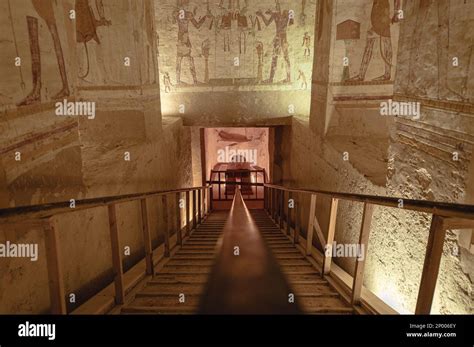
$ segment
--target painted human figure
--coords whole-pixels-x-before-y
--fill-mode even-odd
[[[383,75],[374,79],[374,81],[391,81],[392,59],[393,54],[392,47],[390,25],[399,21],[400,0],[394,0],[395,14],[390,18],[390,4],[389,0],[373,0],[371,15],[371,26],[367,34],[366,44],[362,60],[359,71],[359,74],[347,80],[348,82],[359,81],[364,81],[368,67],[372,58],[373,50],[377,37],[380,40],[381,54],[385,64],[385,71]]]
[[[96,0],[95,5],[100,19],[96,19],[89,0],[76,0],[75,4],[76,18],[76,42],[85,44],[84,45],[87,61],[86,71],[81,75],[80,73],[79,78],[84,79],[88,76],[90,69],[89,51],[87,47],[88,43],[93,40],[99,45],[101,44],[97,31],[98,27],[103,26],[111,26],[111,21],[106,19],[102,0]],[[105,65],[102,64],[103,68],[105,72]]]
[[[267,10],[266,13],[271,16],[267,19],[263,13],[259,10],[257,14],[263,21],[267,27],[273,22],[275,22],[276,28],[276,34],[273,43],[273,52],[271,68],[269,79],[264,82],[266,83],[273,83],[273,82],[277,67],[278,59],[282,52],[286,63],[286,78],[281,82],[286,83],[291,83],[291,65],[289,55],[289,46],[287,38],[287,27],[294,24],[294,19],[289,10],[281,10],[280,4],[279,0],[275,0],[276,5],[274,11]]]
[[[257,74],[257,82],[260,83],[262,82],[263,78],[263,61],[264,47],[262,42],[261,41],[257,41],[255,46],[257,54],[258,59]]]
[[[176,67],[176,81],[179,86],[185,83],[181,81],[181,67],[183,58],[187,58],[189,60],[190,68],[194,84],[198,84],[195,66],[194,63],[194,59],[191,54],[192,52],[192,45],[189,36],[189,22],[197,29],[201,29],[200,28],[208,17],[208,14],[197,21],[194,16],[194,13],[183,8],[189,5],[189,0],[178,0],[178,8],[175,14],[175,18],[178,24],[177,58]]]
[[[156,76],[157,68],[157,60],[154,55],[154,51],[153,47],[154,43],[158,41],[156,38],[155,23],[153,8],[153,4],[152,0],[144,0],[144,20],[147,40],[146,44],[147,62],[147,75],[149,83],[156,83],[157,75]],[[152,77],[151,79],[150,69],[152,69]]]
[[[248,0],[245,0],[244,8],[240,9],[240,1],[236,0],[237,2],[236,8],[233,19],[237,21],[237,26],[239,33],[239,54],[246,53],[247,32],[249,28],[248,20],[247,16]]]
[[[170,93],[171,91],[171,80],[168,72],[165,72],[163,76],[163,82],[165,89],[165,93]]]
[[[210,45],[210,41],[211,40],[207,39],[203,41],[201,45],[202,56],[204,57],[205,61],[205,68],[204,81],[205,83],[209,83],[209,63],[210,49],[211,49]]]
[[[307,81],[306,77],[304,73],[300,68],[299,70],[299,75],[297,80],[300,81],[301,79],[301,89],[306,90],[307,88]]]
[[[218,7],[224,12],[220,17],[220,21],[217,27],[223,32],[224,42],[223,40],[224,48],[224,52],[230,52],[231,48],[230,49],[231,43],[231,33],[230,35],[232,25],[232,21],[234,16],[233,7],[233,0],[228,0],[228,6],[226,9],[224,6],[224,0],[220,0]]]
[[[302,26],[304,27],[305,26],[306,18],[307,17],[305,13],[306,5],[306,0],[302,0],[301,11],[300,17],[301,25]]]
[[[31,0],[33,6],[38,14],[45,22],[51,35],[62,84],[62,89],[51,98],[54,100],[62,99],[70,95],[66,71],[65,62],[58,31],[54,14],[53,3],[51,0]],[[41,56],[39,43],[38,18],[27,15],[27,24],[32,65],[32,80],[33,84],[32,91],[21,101],[16,106],[23,106],[41,102],[41,89],[42,85],[41,64]]]
[[[310,47],[311,43],[311,37],[308,32],[305,32],[303,39],[303,42],[302,47],[304,47],[304,57],[308,59],[309,59],[310,55],[311,55],[311,51]]]

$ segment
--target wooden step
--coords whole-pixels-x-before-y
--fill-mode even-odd
[[[291,247],[289,248],[272,248],[271,250],[273,254],[296,254],[301,255],[301,251],[300,253],[295,247]]]
[[[210,273],[212,267],[208,266],[204,266],[184,265],[176,265],[170,266],[166,265],[161,271],[160,273],[167,274],[171,274],[169,273],[176,274],[206,274]]]
[[[281,265],[281,270],[286,274],[311,274],[316,273],[316,270],[310,265],[301,266],[285,265]]]
[[[215,254],[215,253],[214,249],[206,251],[202,250],[189,249],[185,249],[181,248],[176,254],[174,257],[175,257],[178,255],[198,255],[214,256]]]
[[[285,249],[289,249],[296,250],[295,246],[289,242],[286,244],[271,244],[269,245],[272,250]]]
[[[302,266],[311,266],[311,265],[307,260],[303,258],[304,259],[277,259],[278,263],[281,265],[285,265]]]
[[[289,240],[285,238],[286,239],[278,240],[271,240],[265,239],[266,243],[270,246],[271,249],[274,246],[280,245],[284,245],[289,246],[294,248],[294,246]]]
[[[208,234],[201,234],[193,233],[190,239],[196,238],[201,239],[208,239],[215,240],[219,239],[220,235],[221,234],[214,234],[216,235]]]
[[[214,259],[182,259],[184,258],[177,259],[174,257],[165,265],[168,266],[174,266],[176,265],[181,266],[190,265],[205,266],[209,266],[213,265],[214,261]]]
[[[345,303],[342,299],[335,297],[326,297],[328,296],[320,297],[301,297],[295,296],[295,302],[301,306],[304,311],[317,312],[324,312],[328,313],[333,312],[352,312],[353,310],[350,306]]]
[[[214,247],[216,245],[217,241],[210,241],[202,240],[196,239],[198,240],[188,240],[185,244],[185,245],[190,246],[210,246]]]
[[[198,259],[205,260],[211,260],[215,258],[215,254],[206,254],[198,253],[180,254],[179,252],[173,256],[172,259],[175,260],[181,259],[186,260]]]
[[[200,294],[203,292],[205,284],[203,283],[148,283],[140,292],[135,295],[140,296],[144,296],[149,295],[155,296],[163,294],[172,294],[179,295],[180,293],[189,294]]]
[[[211,245],[189,245],[185,243],[180,250],[202,250],[213,251],[215,247],[214,245],[210,246]]]
[[[292,290],[299,296],[323,296],[327,295],[330,296],[339,297],[339,293],[338,293],[326,282],[321,281],[317,283],[292,283],[291,286]]]
[[[138,314],[142,315],[147,314],[151,315],[162,314],[178,314],[176,315],[185,314],[194,314],[198,311],[198,307],[184,306],[171,306],[167,307],[163,306],[159,307],[151,307],[131,306],[127,306],[122,308],[121,313],[124,314]]]
[[[148,285],[168,283],[173,284],[205,284],[208,278],[208,274],[198,273],[200,274],[187,274],[183,273],[179,274],[180,273],[172,274],[164,274],[160,273],[153,278],[146,284]]]
[[[305,257],[298,251],[294,253],[277,253],[273,252],[274,257],[278,260],[291,259],[305,259]]]
[[[158,296],[151,296],[146,293],[142,295],[137,294],[135,298],[130,305],[133,306],[154,307],[167,306],[169,307],[172,306],[194,307],[199,305],[200,295],[195,295],[183,293],[173,294],[161,294]],[[179,296],[180,294],[184,294],[184,302],[182,303],[179,302],[180,297]]]

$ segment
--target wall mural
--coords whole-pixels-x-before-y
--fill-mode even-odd
[[[272,89],[282,88],[299,90],[308,88],[307,80],[311,77],[313,57],[312,40],[315,20],[316,0],[264,0],[260,1],[236,0],[218,0],[214,1],[196,0],[155,0],[157,32],[160,38],[159,49],[159,61],[162,84],[162,89],[166,94],[189,86],[194,92],[200,87],[213,86],[226,87],[260,85]]]
[[[436,1],[422,0],[405,3],[406,22],[400,37],[400,49],[407,53],[401,57],[397,78],[400,82],[397,88],[398,93],[414,95],[432,99],[444,99],[474,103],[474,94],[473,90],[474,76],[472,72],[474,68],[474,0],[440,0]]]
[[[362,1],[346,0],[338,0],[336,11],[336,38],[335,55],[340,64],[335,64],[336,70],[333,80],[349,84],[371,84],[388,83],[393,81],[395,70],[396,52],[393,47],[396,47],[398,40],[398,23],[400,22],[401,0],[366,0]]]
[[[51,98],[56,99],[60,99],[69,96],[70,92],[67,78],[66,69],[62,46],[58,32],[56,21],[52,4],[52,2],[39,0],[31,0],[33,6],[37,13],[38,17],[32,16],[26,16],[27,28],[31,58],[32,91],[21,101],[17,103],[18,107],[40,102],[41,98],[42,79],[41,64],[41,57],[39,39],[38,24],[40,17],[47,26],[53,44],[62,85],[62,89]],[[11,12],[11,3],[9,7]]]
[[[366,76],[367,69],[372,58],[374,46],[377,40],[380,42],[380,55],[384,62],[385,69],[383,75],[375,78],[374,81],[387,81],[391,80],[392,60],[393,53],[392,48],[391,23],[396,23],[400,21],[398,13],[400,9],[400,0],[394,0],[394,14],[391,16],[389,0],[373,0],[370,21],[370,27],[366,37],[366,43],[363,56],[360,65],[359,73],[355,76],[348,79],[349,82],[356,81],[364,81]]]
[[[153,13],[153,0],[137,1],[133,0],[5,0],[0,2],[0,48],[6,63],[0,65],[0,74],[3,82],[0,86],[0,110],[28,112],[36,112],[38,105],[74,97],[79,88],[107,89],[111,86],[132,86],[158,83],[156,45],[158,40]],[[130,65],[126,67],[123,61],[130,58]],[[184,44],[188,41],[184,38],[180,41]]]

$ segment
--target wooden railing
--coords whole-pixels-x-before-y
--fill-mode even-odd
[[[266,244],[245,203],[239,189],[237,189],[230,212],[224,228],[220,246],[200,304],[200,313],[205,314],[295,314],[300,313],[298,305],[288,301],[289,286],[277,262]]]
[[[145,270],[147,275],[153,275],[155,261],[151,235],[149,226],[147,200],[151,198],[161,197],[161,201],[164,208],[163,218],[165,227],[164,234],[164,257],[170,257],[170,228],[171,222],[167,213],[168,202],[172,199],[176,199],[176,210],[174,216],[177,220],[176,241],[177,245],[182,245],[184,235],[188,237],[190,233],[212,209],[211,186],[197,187],[177,190],[159,191],[135,194],[80,200],[75,201],[72,209],[71,201],[4,209],[0,209],[0,230],[4,231],[10,229],[15,230],[19,228],[39,229],[44,231],[47,266],[51,308],[51,314],[67,314],[66,296],[63,279],[61,250],[59,246],[59,231],[53,217],[82,210],[100,207],[107,207],[112,255],[112,264],[114,275],[115,304],[123,304],[125,297],[124,275],[117,222],[116,204],[136,201],[140,202],[142,232],[144,239],[145,261]],[[182,209],[185,209],[186,222],[183,231],[181,225]]]
[[[242,194],[246,200],[253,200],[264,201],[264,191],[263,187],[266,182],[266,174],[264,169],[260,170],[212,170],[210,176],[210,180],[206,182],[213,187],[213,200],[218,201],[232,201],[234,197],[233,191],[241,186],[243,188],[247,188],[247,192],[241,191]],[[240,175],[248,175],[249,181],[244,181]],[[236,175],[230,178],[226,176],[230,174]]]
[[[309,218],[307,224],[305,251],[308,256],[322,255],[322,262],[321,267],[323,276],[338,276],[332,270],[332,252],[323,252],[328,247],[332,247],[335,235],[338,204],[339,200],[363,203],[363,214],[359,237],[359,245],[364,245],[363,249],[366,253],[371,229],[371,222],[375,206],[383,206],[432,214],[432,218],[415,311],[416,314],[430,314],[443,250],[446,230],[453,229],[474,228],[474,205],[468,205],[406,199],[391,197],[375,196],[302,189],[292,189],[277,185],[265,184],[265,209],[279,226],[283,230],[286,223],[286,233],[293,236],[293,241],[297,246],[300,242],[300,237],[302,225],[302,209],[309,209]],[[362,302],[361,294],[363,290],[363,283],[366,254],[360,260],[356,257],[356,265],[351,285],[346,283],[347,288],[350,292],[350,301],[355,306],[360,306]],[[324,234],[316,215],[316,201],[319,196],[329,197],[331,202],[328,211],[328,227]],[[322,254],[315,251],[313,244],[314,232],[323,251]],[[309,206],[303,206],[301,197],[304,195],[308,196],[310,200]],[[293,209],[288,202],[291,198],[294,202]]]

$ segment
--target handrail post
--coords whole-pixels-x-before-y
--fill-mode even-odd
[[[192,193],[188,190],[187,192],[186,190],[186,232],[187,236],[189,236],[191,231],[190,212],[191,207],[190,204],[190,193]]]
[[[45,246],[47,267],[49,292],[51,307],[51,314],[67,314],[65,292],[63,278],[63,273],[61,265],[61,255],[57,230],[53,219],[49,219],[43,229],[45,238]]]
[[[281,190],[280,201],[280,217],[279,222],[280,230],[284,229],[283,228],[284,216],[284,207],[285,191],[283,190]]]
[[[443,247],[445,239],[446,229],[444,223],[444,219],[438,215],[433,215],[430,228],[426,250],[422,275],[420,283],[419,290],[415,312],[415,314],[430,314],[437,281],[440,263],[443,251]]]
[[[141,217],[142,225],[142,230],[144,239],[145,255],[146,271],[147,275],[153,275],[153,259],[152,242],[150,233],[149,229],[148,220],[147,205],[146,198],[140,200]]]
[[[273,219],[275,223],[277,223],[278,205],[278,198],[279,190],[277,189],[275,189],[274,200],[274,204]]]
[[[292,220],[291,215],[293,208],[294,210],[294,204],[292,209],[291,207],[290,209],[290,200],[292,200],[292,192],[288,192],[288,200],[286,204],[287,206],[287,214],[286,219],[287,223],[286,228],[287,235],[290,236],[291,234],[291,226]]]
[[[266,188],[267,187],[263,186],[263,192],[264,206],[264,210],[267,210],[267,201]],[[258,191],[258,186],[256,186],[256,191]],[[257,197],[258,199],[258,196]]]
[[[198,191],[198,224],[201,224],[202,222],[202,195],[201,188],[199,188]]]
[[[281,211],[281,190],[278,189],[277,191],[276,204],[277,209],[277,213],[276,217],[277,219],[276,221],[279,227],[280,227]]]
[[[331,198],[331,205],[329,215],[329,223],[327,235],[327,239],[326,244],[327,249],[328,250],[324,250],[323,266],[322,276],[326,275],[330,273],[330,269],[332,260],[332,247],[334,239],[336,223],[338,206],[338,198]],[[329,255],[327,251],[330,250]]]
[[[181,221],[181,217],[180,198],[180,192],[176,193],[176,208],[175,206],[176,213],[176,217],[177,237],[177,244],[181,246],[182,246],[182,238]]]
[[[310,204],[309,219],[308,223],[307,236],[306,253],[307,255],[311,255],[312,249],[312,244],[314,228],[314,222],[316,207],[316,201],[317,195],[312,193],[311,198]]]
[[[272,214],[272,210],[273,206],[272,202],[273,192],[273,188],[268,188],[268,213],[270,217]]]
[[[220,202],[221,198],[221,173],[219,170],[218,175],[218,199]]]
[[[162,208],[164,212],[163,214],[164,226],[164,257],[169,257],[170,255],[170,246],[169,227],[168,208],[167,199],[167,195],[165,194],[163,195],[162,196]]]
[[[364,203],[363,213],[360,233],[359,240],[359,246],[363,248],[363,253],[361,258],[356,258],[356,262],[353,281],[352,292],[352,296],[351,301],[352,305],[356,305],[360,304],[361,293],[363,284],[364,271],[367,253],[368,242],[369,240],[371,223],[374,209],[374,205],[368,203]]]
[[[297,245],[299,244],[299,238],[301,226],[301,204],[299,200],[295,201],[295,210],[294,214],[295,222],[295,227],[294,232],[293,243]]]
[[[117,224],[116,215],[116,205],[111,203],[108,207],[109,227],[111,243],[112,259],[114,274],[115,300],[116,304],[123,304],[125,297],[124,291],[123,270],[122,259],[120,247],[120,242]]]
[[[209,188],[209,211],[212,212],[213,208],[213,188],[212,184]]]
[[[192,193],[192,222],[193,228],[194,230],[197,226],[196,215],[196,190],[193,190]]]
[[[202,219],[205,219],[206,215],[207,197],[207,192],[206,194],[207,189],[205,187],[203,188],[202,189]]]

